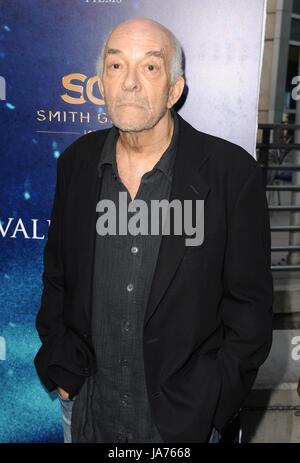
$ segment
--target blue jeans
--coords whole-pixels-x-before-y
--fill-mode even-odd
[[[62,422],[64,437],[64,443],[72,443],[71,434],[71,424],[72,412],[73,404],[76,399],[76,395],[72,400],[70,399],[66,399],[61,397],[59,393],[58,392],[58,396],[61,404]],[[209,441],[209,443],[219,443],[220,435],[216,429],[213,429]]]
[[[212,431],[210,438],[208,443],[219,443],[220,437],[220,435],[218,431],[214,428]]]
[[[62,422],[64,437],[64,443],[72,443],[71,434],[71,424],[72,412],[73,404],[76,399],[76,395],[73,399],[65,398],[63,398],[58,392],[59,401],[60,399],[61,408]]]

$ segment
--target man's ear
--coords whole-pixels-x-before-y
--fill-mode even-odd
[[[167,105],[168,109],[169,109],[175,105],[176,103],[180,98],[183,92],[185,84],[185,81],[183,77],[178,77],[175,83],[170,87],[169,92],[168,102]]]

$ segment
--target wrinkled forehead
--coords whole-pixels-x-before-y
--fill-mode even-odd
[[[106,54],[109,49],[119,50],[124,53],[133,52],[137,53],[140,51],[141,54],[154,51],[161,52],[167,60],[172,50],[172,41],[168,34],[162,29],[155,26],[143,25],[135,25],[129,26],[118,26],[111,34],[108,39],[106,47]]]

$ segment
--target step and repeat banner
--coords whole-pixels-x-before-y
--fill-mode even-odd
[[[63,442],[59,402],[54,394],[49,394],[40,383],[32,361],[41,344],[35,328],[35,318],[39,307],[42,288],[43,252],[47,236],[56,178],[56,162],[63,150],[84,133],[109,127],[110,123],[99,88],[95,68],[96,61],[105,37],[116,24],[130,18],[143,16],[157,20],[172,30],[179,39],[184,49],[187,89],[185,102],[180,111],[181,115],[198,129],[230,140],[242,146],[254,156],[255,149],[258,97],[265,15],[265,0],[215,0],[211,3],[204,0],[30,0],[0,0],[0,78],[1,136],[0,159],[0,401],[0,442]]]

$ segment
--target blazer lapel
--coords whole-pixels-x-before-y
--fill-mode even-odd
[[[178,115],[180,124],[179,129],[179,134],[178,147],[174,167],[174,175],[169,199],[170,203],[173,199],[179,199],[182,205],[184,200],[205,200],[210,189],[204,178],[201,175],[201,168],[209,156],[209,152],[202,152],[203,147],[195,143],[195,130]],[[172,279],[179,264],[186,250],[185,240],[188,236],[183,233],[179,235],[170,234],[162,236],[160,248],[144,319],[144,328],[155,311],[167,288]]]
[[[80,184],[81,194],[77,205],[75,205],[80,214],[80,238],[77,245],[81,248],[78,252],[79,258],[80,279],[82,303],[88,320],[90,319],[92,298],[93,284],[94,260],[96,237],[96,223],[97,217],[96,206],[99,201],[102,181],[102,177],[99,176],[97,166],[100,158],[103,145],[106,137],[102,132],[100,138],[93,148],[90,148],[90,152],[87,160],[83,163],[80,175]]]

